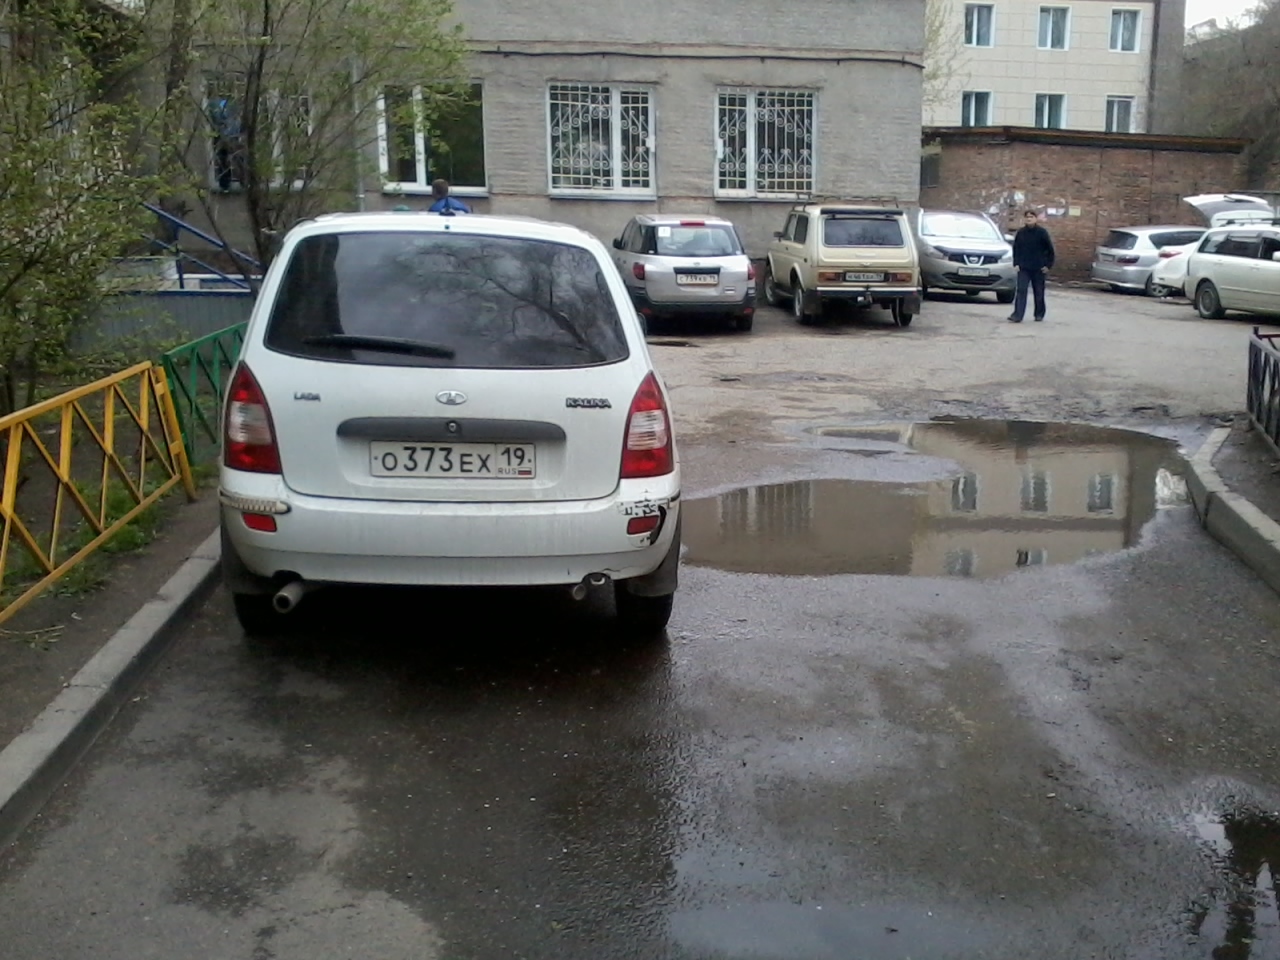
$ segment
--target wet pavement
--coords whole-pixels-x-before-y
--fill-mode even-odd
[[[1280,921],[1272,881],[1280,806],[1280,612],[1273,594],[1201,531],[1180,496],[1176,436],[961,421],[912,424],[811,423],[791,444],[688,446],[687,558],[670,634],[652,642],[623,641],[601,596],[576,605],[559,593],[349,590],[309,598],[290,637],[270,645],[241,638],[221,590],[198,610],[174,649],[29,832],[0,862],[0,919],[6,960],[57,958],[698,958],[1274,958]]]

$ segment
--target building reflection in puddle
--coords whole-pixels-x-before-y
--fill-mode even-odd
[[[1073,563],[1091,555],[1132,547],[1159,506],[1182,502],[1183,490],[1174,443],[1136,432],[1073,424],[963,420],[909,424],[889,433],[882,426],[864,431],[866,439],[891,440],[914,452],[956,463],[959,472],[948,480],[908,484],[836,479],[805,480],[742,488],[685,504],[683,527],[688,563],[741,572],[810,576],[850,574],[981,577],[1002,575],[1023,566]],[[844,429],[829,435],[855,440],[864,433]]]

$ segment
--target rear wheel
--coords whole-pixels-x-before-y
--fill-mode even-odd
[[[766,302],[771,306],[780,307],[789,299],[777,286],[773,272],[771,263],[767,261],[764,282],[764,293]]]
[[[902,300],[894,300],[891,307],[891,314],[895,324],[899,327],[905,328],[910,325],[915,315],[906,310]]]
[[[647,636],[659,634],[665,629],[669,621],[673,606],[674,594],[669,594],[658,596],[637,596],[629,591],[625,582],[614,583],[616,613],[619,625],[627,633],[638,636]]]
[[[748,332],[752,331],[754,318],[753,314],[748,314],[744,315],[739,315],[734,318],[734,325],[736,330],[740,332]]]
[[[1014,302],[1015,298],[1015,292],[1006,292],[1002,291],[996,293],[997,301],[1002,304],[1009,304]]]
[[[244,633],[251,636],[269,637],[278,635],[284,631],[285,617],[272,608],[272,594],[253,594],[233,593],[232,597],[236,617]]]
[[[980,295],[980,291],[976,290],[965,290],[967,297],[976,297]]]
[[[1219,294],[1215,286],[1211,281],[1205,280],[1196,289],[1196,306],[1199,316],[1205,319],[1222,319],[1226,314],[1222,307]]]
[[[806,310],[806,293],[801,282],[796,278],[793,284],[792,295],[792,312],[794,317],[799,324],[806,325],[810,323],[812,319]]]
[[[1154,282],[1153,277],[1149,275],[1144,286],[1144,294],[1149,297],[1159,297],[1165,295],[1161,292],[1165,289]]]

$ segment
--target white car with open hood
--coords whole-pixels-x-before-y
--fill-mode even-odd
[[[311,586],[330,584],[478,585],[562,585],[581,598],[589,587],[611,585],[623,625],[651,633],[666,627],[676,586],[680,541],[680,470],[665,387],[654,368],[632,302],[602,243],[574,227],[521,218],[384,213],[330,215],[293,228],[264,279],[226,399],[221,489],[224,575],[243,626],[250,632],[271,632]]]

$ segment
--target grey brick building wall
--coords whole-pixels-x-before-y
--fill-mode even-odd
[[[717,92],[724,88],[814,92],[814,195],[849,199],[892,198],[913,205],[918,195],[924,0],[815,0],[781,5],[774,0],[739,0],[733,4],[664,0],[643,3],[553,0],[458,0],[456,10],[474,47],[473,77],[482,83],[488,196],[466,198],[477,212],[529,215],[576,224],[609,242],[631,214],[641,211],[716,213],[737,222],[752,253],[760,253],[793,201],[776,199],[724,199],[715,197]],[[654,197],[642,199],[570,199],[550,196],[547,89],[551,82],[646,85],[653,107]],[[429,198],[389,195],[372,183],[366,201],[368,208],[427,205]]]

